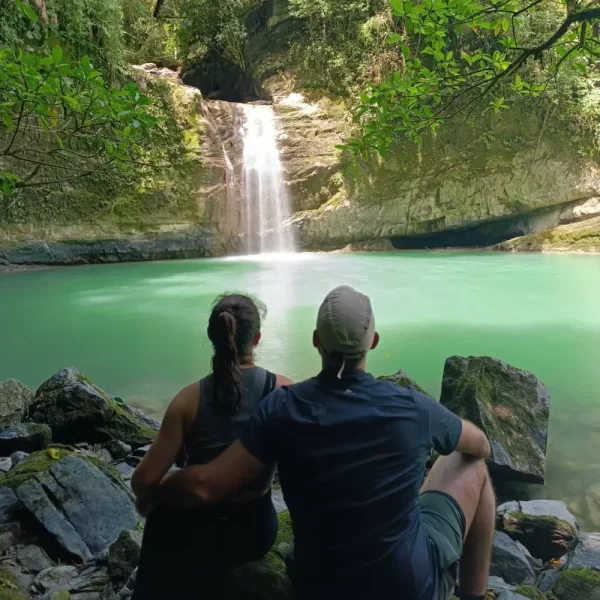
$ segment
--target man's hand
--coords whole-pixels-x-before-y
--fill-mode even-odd
[[[170,475],[163,480],[158,490],[157,495],[159,501],[173,506],[186,507],[196,507],[231,500],[249,483],[265,473],[268,468],[246,450],[242,443],[238,440],[211,463],[186,467]]]

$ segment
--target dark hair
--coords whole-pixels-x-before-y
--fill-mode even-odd
[[[234,413],[239,409],[242,394],[240,361],[251,349],[252,341],[261,328],[261,314],[264,318],[267,309],[262,304],[245,295],[239,294],[231,294],[218,297],[214,302],[209,321],[207,332],[214,349],[212,364],[214,396],[213,403],[225,412]]]

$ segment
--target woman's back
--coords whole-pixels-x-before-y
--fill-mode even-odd
[[[233,413],[225,411],[215,403],[214,375],[210,374],[200,380],[199,387],[198,409],[194,420],[185,438],[185,448],[187,456],[186,465],[205,464],[215,459],[239,437],[242,428],[247,422],[264,397],[274,389],[276,384],[276,376],[260,367],[254,366],[241,370],[241,397],[237,411]]]

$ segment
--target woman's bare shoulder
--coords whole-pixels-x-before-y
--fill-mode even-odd
[[[285,386],[288,386],[293,385],[293,381],[287,377],[283,375],[279,374],[276,374],[276,382],[275,387],[278,388]]]

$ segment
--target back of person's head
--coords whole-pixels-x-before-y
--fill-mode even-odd
[[[266,312],[264,306],[248,296],[240,294],[229,294],[218,297],[213,305],[207,330],[208,336],[213,346],[212,368],[215,394],[212,400],[221,411],[233,414],[239,409],[242,394],[241,377],[241,365],[245,362],[251,363],[253,349],[260,341],[261,317]]]
[[[319,309],[316,328],[313,338],[314,345],[318,348],[323,360],[324,367],[335,368],[339,378],[344,371],[350,371],[362,365],[369,350],[374,349],[378,344],[379,336],[375,329],[375,321],[370,299],[365,295],[348,286],[339,286],[327,294]]]

